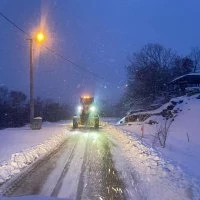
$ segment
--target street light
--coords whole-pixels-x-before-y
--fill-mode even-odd
[[[45,36],[42,32],[38,32],[34,38],[30,38],[28,39],[30,43],[30,126],[32,127],[34,116],[34,78],[33,74],[34,76],[33,60],[33,42],[35,41],[39,43],[42,43],[44,41],[45,37]]]
[[[40,33],[37,33],[36,38],[37,42],[41,43],[42,42],[44,41],[45,37],[43,33],[42,32],[38,32]]]

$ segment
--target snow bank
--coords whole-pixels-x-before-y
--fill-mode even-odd
[[[135,185],[140,183],[140,189],[144,199],[154,200],[158,200],[162,199],[165,200],[174,199],[178,200],[193,199],[199,199],[200,192],[198,187],[193,181],[188,181],[188,177],[184,174],[180,168],[177,168],[170,163],[165,161],[153,148],[148,147],[140,140],[132,137],[128,131],[123,131],[118,128],[108,125],[107,126],[108,131],[117,139],[117,141],[124,153],[124,155],[131,164],[133,170],[136,175],[141,180],[132,180],[138,183],[132,183],[133,187],[133,190],[137,189]],[[116,162],[119,171],[123,172],[124,170],[119,168],[120,164],[118,160],[118,163]],[[125,179],[127,179],[130,174],[126,175]],[[116,160],[119,158],[116,154]]]
[[[180,176],[184,176],[184,180],[188,180],[188,185],[192,185],[190,190],[200,190],[200,172],[199,168],[200,158],[199,154],[200,152],[200,102],[199,95],[195,95],[190,97],[184,96],[172,99],[169,103],[163,105],[162,107],[156,110],[145,112],[151,114],[158,113],[162,112],[162,110],[167,108],[171,103],[173,101],[178,103],[174,106],[173,111],[176,111],[174,115],[175,117],[170,127],[167,140],[166,147],[164,148],[160,147],[159,143],[154,143],[155,139],[155,134],[158,130],[160,126],[162,126],[165,120],[161,115],[152,116],[143,122],[130,122],[119,125],[117,127],[124,135],[128,135],[130,140],[130,144],[137,142],[137,144],[142,144],[142,148],[144,146],[151,150],[158,155],[158,158],[167,161],[168,165],[179,171]],[[148,124],[149,120],[158,122],[158,124]],[[142,138],[142,127],[144,131]],[[132,149],[131,145],[129,148]],[[168,170],[168,166],[166,169]]]
[[[141,139],[141,127],[143,126],[144,130],[144,136],[142,139],[144,142],[150,146],[152,146],[169,160],[174,164],[181,167],[185,172],[193,178],[197,177],[196,178],[200,180],[200,172],[199,168],[200,158],[199,154],[200,150],[200,99],[196,98],[200,95],[196,95],[189,97],[185,96],[177,98],[172,99],[172,101],[177,102],[182,101],[182,103],[175,105],[174,110],[178,111],[175,116],[174,120],[171,125],[168,136],[166,146],[164,149],[154,145],[153,144],[154,137],[160,125],[162,125],[164,120],[162,116],[152,116],[143,122],[133,122],[129,123],[119,126],[120,129],[127,131],[135,138]],[[158,122],[158,124],[150,125],[146,123],[150,120]],[[168,103],[164,105],[163,104],[162,109],[166,109],[166,107],[170,104]],[[161,108],[158,109],[161,110]]]
[[[23,169],[35,161],[48,153],[52,151],[56,148],[65,140],[66,136],[66,129],[60,124],[56,124],[50,123],[52,124],[46,124],[43,129],[42,129],[38,131],[33,131],[28,129],[26,130],[26,134],[30,134],[28,138],[30,137],[30,139],[25,138],[28,144],[29,144],[29,148],[24,149],[22,144],[18,146],[18,149],[22,149],[21,151],[20,151],[16,153],[12,153],[9,157],[9,153],[8,156],[7,154],[8,158],[7,160],[0,163],[0,184],[2,184],[8,180],[15,175],[19,174]],[[24,134],[21,135],[20,130],[22,130],[22,128],[20,129],[12,129],[12,133],[13,133],[23,140],[24,138]],[[37,136],[39,140],[37,140],[39,144],[35,145],[32,146],[31,137],[32,139],[34,133],[36,138]],[[8,149],[12,149],[12,145],[9,144],[14,143],[12,139],[11,142],[7,141],[6,140],[7,144],[6,144]],[[43,137],[41,136],[45,134],[49,136],[50,137]],[[1,134],[0,138],[4,138]],[[6,131],[8,135],[8,130],[4,130]],[[51,134],[53,131],[54,135]],[[3,130],[0,132],[0,133],[3,132]],[[15,146],[14,150],[17,147]],[[52,131],[51,133],[51,129],[52,127]],[[0,149],[1,151],[1,146]]]

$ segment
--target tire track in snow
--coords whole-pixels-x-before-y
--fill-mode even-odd
[[[85,149],[83,161],[81,168],[80,178],[79,179],[77,191],[76,200],[80,200],[83,192],[84,186],[84,176],[86,169],[87,162],[88,156],[89,151],[88,153],[89,142],[89,138],[87,137],[86,147]]]
[[[75,132],[79,138],[79,140],[73,157],[69,166],[68,172],[64,175],[62,184],[57,195],[58,198],[62,198],[75,199],[77,198],[78,188],[80,189],[82,187],[80,177],[82,177],[84,173],[84,163],[86,158],[85,157],[87,154],[87,146],[88,137],[89,133],[84,131],[77,131]]]
[[[77,200],[84,199],[108,199],[112,200],[115,199],[122,200],[126,199],[124,192],[124,186],[115,168],[115,165],[113,161],[110,149],[112,148],[112,143],[109,139],[104,131],[97,132],[89,133],[86,151],[85,152],[86,156],[84,161],[83,166],[82,176],[80,176],[80,188],[77,192]]]
[[[75,143],[72,148],[69,156],[66,163],[64,168],[61,174],[55,187],[52,193],[51,192],[51,196],[57,196],[59,192],[63,182],[63,180],[69,169],[71,161],[72,161],[74,154],[78,141],[77,139],[75,142]]]

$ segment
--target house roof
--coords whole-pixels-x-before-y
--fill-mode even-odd
[[[180,76],[171,81],[170,83],[174,84],[177,83],[183,83],[196,84],[200,84],[200,72],[196,73],[191,73]]]

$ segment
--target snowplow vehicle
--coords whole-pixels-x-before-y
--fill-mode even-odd
[[[94,97],[87,96],[83,96],[81,97],[80,98],[80,104],[77,109],[77,115],[73,117],[73,128],[75,129],[79,127],[93,127],[97,129],[99,128],[99,116],[96,108],[94,102]]]

